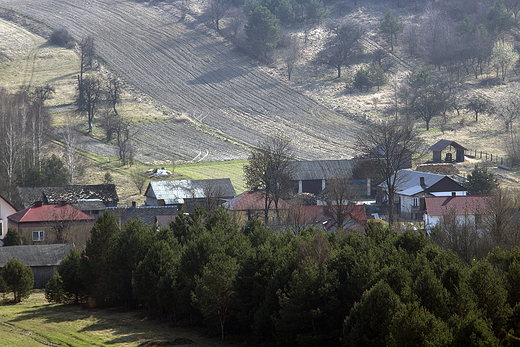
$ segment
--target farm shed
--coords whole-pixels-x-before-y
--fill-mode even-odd
[[[15,258],[19,260],[25,265],[31,267],[34,277],[34,288],[40,289],[44,288],[49,279],[56,273],[60,263],[67,255],[74,246],[71,242],[67,244],[31,245],[13,246],[0,247],[0,272],[2,267],[12,259]]]
[[[236,196],[235,190],[229,178],[222,179],[188,180],[151,181],[145,192],[147,206],[177,206],[180,211],[184,206],[186,211],[190,212],[194,210],[195,206],[199,204],[207,208],[207,205],[215,200],[215,205],[219,205]]]
[[[449,146],[450,147],[450,151],[447,152],[444,161],[449,162],[453,161],[453,156],[451,152],[452,148],[455,149],[456,157],[454,162],[464,162],[464,153],[467,149],[462,146],[454,141],[442,139],[436,143],[428,149],[433,152],[433,162],[438,163],[443,161],[441,152]]]
[[[326,189],[327,181],[334,179],[346,177],[351,177],[354,168],[356,164],[355,160],[350,159],[348,160],[328,160],[306,161],[295,161],[291,163],[291,167],[294,187],[294,193],[311,193],[318,196],[322,191]],[[370,179],[358,179],[349,181],[357,191],[360,196],[369,196],[371,193],[370,184]]]

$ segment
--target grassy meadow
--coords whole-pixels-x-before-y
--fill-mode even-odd
[[[173,346],[189,345],[194,346],[217,346],[222,345],[218,339],[214,340],[198,336],[196,332],[174,328],[163,322],[156,322],[141,318],[136,311],[126,312],[115,310],[86,309],[76,305],[61,305],[49,304],[45,299],[43,290],[38,290],[28,299],[16,305],[5,304],[0,306],[0,345],[4,347],[26,347],[47,345],[52,346]]]

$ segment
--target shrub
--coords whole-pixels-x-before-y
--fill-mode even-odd
[[[62,28],[60,29],[54,30],[51,35],[49,40],[50,44],[62,47],[70,48],[72,44],[73,40],[72,38],[66,29]]]
[[[65,302],[67,296],[64,290],[63,285],[63,281],[59,273],[56,273],[47,283],[45,287],[45,297],[49,302],[60,303]]]
[[[32,292],[32,289],[34,285],[34,277],[32,271],[30,267],[26,267],[20,260],[14,258],[6,263],[3,268],[1,275],[2,279],[8,287],[8,290],[13,292],[14,296],[14,302],[18,303],[23,299],[28,298]]]

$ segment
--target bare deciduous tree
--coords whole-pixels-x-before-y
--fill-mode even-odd
[[[207,13],[211,19],[211,20],[215,25],[217,31],[220,31],[220,22],[224,17],[232,4],[227,0],[211,0],[207,9]]]
[[[132,182],[138,190],[140,195],[141,193],[142,195],[142,191],[145,185],[147,178],[145,174],[138,169],[133,169],[130,173],[130,177]]]
[[[285,65],[288,77],[288,80],[291,80],[291,77],[293,69],[300,57],[300,45],[297,37],[291,35],[288,40],[287,45],[282,52],[282,58]]]
[[[492,112],[493,108],[493,105],[490,99],[486,96],[480,93],[477,93],[469,99],[466,105],[466,109],[475,113],[475,121],[478,122],[479,115]]]
[[[78,85],[77,90],[78,94],[77,103],[77,110],[80,112],[86,113],[88,118],[88,128],[90,133],[92,132],[93,122],[94,117],[96,113],[103,94],[103,90],[101,85],[101,81],[96,77],[92,76],[86,76],[81,83],[78,79]]]
[[[324,199],[326,204],[326,210],[329,212],[337,226],[338,230],[348,229],[350,227],[349,223],[350,219],[351,206],[348,204],[352,204],[358,197],[350,182],[350,173],[340,173],[335,177],[327,181],[326,191],[324,195]]]
[[[323,50],[319,52],[317,60],[319,62],[336,68],[338,74],[337,77],[341,78],[341,69],[351,61],[353,57],[362,51],[361,39],[362,39],[366,29],[359,23],[352,20],[337,23],[335,22],[328,25],[328,31],[329,35]]]
[[[293,156],[293,152],[290,139],[282,135],[274,135],[259,144],[257,148],[252,149],[248,163],[244,167],[244,172],[247,188],[253,191],[262,190],[264,195],[264,218],[266,225],[268,222],[268,214],[270,206],[273,202],[277,215],[279,218],[278,202],[288,191],[292,189],[290,182],[292,175],[292,167],[290,164]]]
[[[371,125],[358,135],[356,145],[357,149],[363,154],[365,160],[371,161],[372,165],[383,178],[387,189],[389,209],[389,221],[394,222],[394,210],[396,187],[398,186],[400,178],[398,174],[400,169],[408,166],[411,156],[424,153],[424,147],[420,138],[411,125],[404,125],[395,121]]]

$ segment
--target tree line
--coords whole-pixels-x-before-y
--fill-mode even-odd
[[[444,251],[429,241],[426,235],[411,231],[398,233],[386,225],[377,226],[370,224],[363,235],[343,232],[329,233],[310,227],[298,235],[288,231],[275,232],[258,220],[252,220],[240,230],[222,208],[210,213],[199,209],[188,215],[182,213],[166,228],[150,227],[135,219],[120,227],[112,215],[106,214],[97,220],[85,251],[81,254],[74,248],[60,266],[58,272],[47,285],[46,296],[51,301],[59,302],[74,301],[104,307],[144,308],[151,317],[164,317],[179,325],[202,326],[216,336],[254,337],[258,343],[291,346],[400,346],[425,345],[446,346],[481,345],[497,346],[517,343],[520,308],[517,290],[520,277],[520,249],[516,247],[508,251],[496,248],[482,259],[465,262],[452,251]]]

